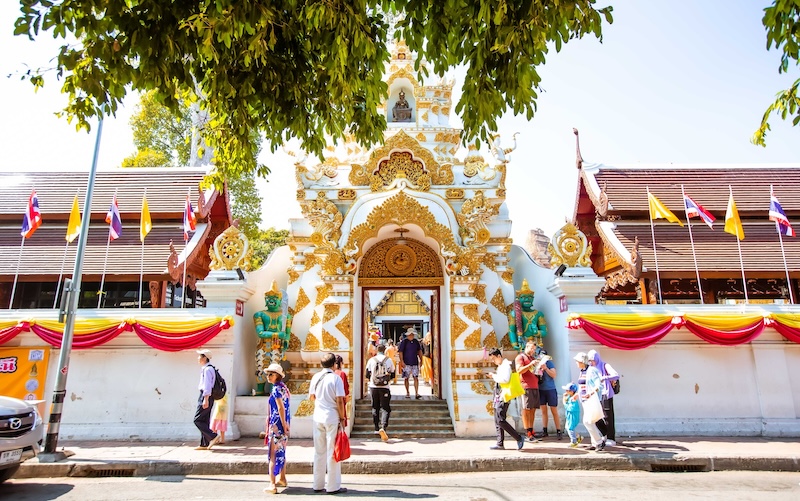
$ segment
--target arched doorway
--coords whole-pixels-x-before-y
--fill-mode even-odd
[[[423,242],[402,236],[406,230],[399,228],[400,237],[382,240],[368,250],[361,261],[358,272],[358,286],[361,292],[362,316],[360,324],[359,346],[353,348],[361,350],[360,378],[362,395],[368,394],[365,377],[365,369],[376,328],[380,329],[380,339],[383,343],[389,340],[398,341],[409,327],[414,327],[421,337],[428,339],[431,371],[428,388],[424,384],[424,378],[420,377],[420,394],[437,399],[441,398],[441,343],[439,309],[441,288],[445,284],[441,260],[437,253]],[[406,393],[398,373],[397,384],[391,389],[394,396],[402,396]]]

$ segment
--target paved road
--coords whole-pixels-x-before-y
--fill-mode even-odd
[[[479,472],[466,474],[366,475],[345,475],[344,480],[349,492],[336,498],[312,493],[310,475],[289,475],[289,486],[276,497],[262,492],[267,483],[264,475],[206,476],[185,477],[167,476],[129,478],[66,478],[13,480],[0,486],[0,498],[17,501],[64,500],[87,501],[188,500],[246,500],[290,497],[294,499],[348,499],[365,500],[392,499],[464,501],[502,501],[538,499],[545,501],[587,499],[599,501],[607,499],[632,501],[689,499],[760,500],[780,501],[800,499],[800,473],[768,472],[649,473],[645,472],[583,471],[537,471],[533,472]]]

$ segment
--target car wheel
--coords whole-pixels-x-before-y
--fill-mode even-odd
[[[2,483],[9,479],[16,473],[19,468],[19,464],[10,467],[2,470],[0,470],[0,483]]]

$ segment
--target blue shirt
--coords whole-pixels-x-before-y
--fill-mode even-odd
[[[539,390],[556,390],[555,380],[545,371],[543,371],[541,380],[539,383]],[[550,369],[554,369],[555,366],[552,360],[546,360],[545,366]]]
[[[398,349],[402,357],[403,363],[410,366],[418,366],[420,362],[418,354],[422,351],[422,347],[419,341],[415,339],[410,340],[407,338],[401,341],[398,347]]]

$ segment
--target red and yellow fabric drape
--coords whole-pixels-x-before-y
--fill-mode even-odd
[[[657,342],[673,329],[685,328],[701,339],[709,343],[727,346],[743,344],[751,341],[760,335],[766,327],[772,327],[788,340],[800,343],[800,315],[773,313],[767,315],[755,314],[685,314],[677,316],[668,314],[648,313],[598,313],[594,314],[574,314],[569,317],[568,328],[573,329],[582,329],[597,342],[612,348],[624,350],[635,350],[645,348]]]
[[[227,316],[223,318],[215,317],[200,319],[149,320],[145,319],[84,319],[76,321],[73,340],[73,348],[78,349],[91,348],[109,342],[124,332],[134,331],[143,342],[152,347],[164,351],[179,351],[198,347],[204,345],[223,330],[230,328],[233,324],[232,318]],[[22,332],[32,332],[52,346],[60,347],[63,336],[63,324],[53,320],[31,320],[21,321],[0,321],[0,345],[7,343]]]

